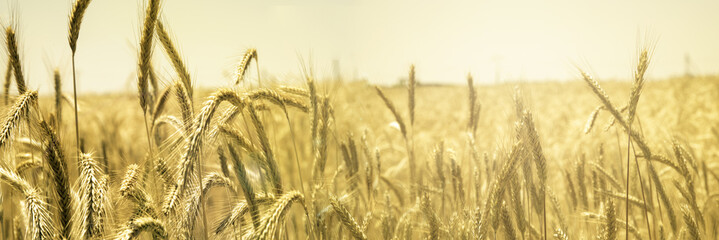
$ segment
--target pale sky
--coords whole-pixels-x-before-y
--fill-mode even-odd
[[[318,77],[332,76],[332,61],[338,59],[343,76],[365,78],[371,82],[388,84],[406,76],[409,64],[415,63],[419,82],[464,83],[466,74],[471,72],[479,82],[493,83],[497,69],[505,79],[530,81],[535,80],[576,80],[573,64],[590,65],[593,73],[601,79],[626,78],[630,76],[638,40],[647,35],[657,44],[649,77],[654,79],[683,74],[685,70],[685,55],[691,58],[691,70],[696,74],[719,74],[719,0],[690,1],[631,1],[619,0],[597,1],[565,0],[531,1],[381,1],[322,0],[300,1],[201,0],[166,0],[162,2],[161,15],[169,27],[197,85],[205,87],[227,86],[232,82],[226,77],[246,48],[257,47],[262,70],[281,79],[295,78],[300,72],[300,58],[310,59]],[[93,0],[86,13],[80,34],[77,54],[78,92],[104,92],[135,91],[137,47],[144,3],[139,0]],[[72,0],[0,0],[0,18],[5,26],[14,14],[19,24],[20,43],[23,62],[30,87],[48,93],[51,88],[51,68],[59,67],[65,78],[64,90],[71,91],[70,51],[67,41],[67,24]],[[174,78],[174,72],[168,65],[161,47],[157,45],[154,61],[165,79]],[[0,61],[4,75],[7,58],[4,53]]]

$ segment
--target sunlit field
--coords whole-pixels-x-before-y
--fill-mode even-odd
[[[0,161],[0,239],[562,239],[718,239],[719,219],[719,78],[711,76],[648,78],[655,57],[655,42],[640,44],[626,80],[603,80],[587,67],[575,67],[572,81],[517,81],[488,84],[474,80],[471,73],[456,81],[464,84],[422,83],[422,70],[407,62],[403,80],[378,84],[365,80],[319,77],[311,63],[301,62],[298,75],[286,78],[260,75],[262,49],[248,48],[237,63],[230,80],[220,87],[200,87],[181,53],[177,40],[168,30],[173,22],[163,22],[160,0],[149,0],[142,11],[136,44],[137,55],[133,91],[98,94],[75,92],[77,79],[75,53],[80,47],[82,19],[90,0],[76,0],[68,18],[68,47],[73,55],[66,69],[56,69],[52,79],[36,79],[54,87],[52,92],[41,92],[27,85],[26,66],[39,63],[24,61],[21,49],[30,48],[15,35],[22,24],[4,24],[4,91],[1,102]]]

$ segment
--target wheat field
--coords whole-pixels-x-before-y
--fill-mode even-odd
[[[63,84],[75,84],[75,58],[83,15],[91,1],[76,0],[68,19],[68,41],[71,52],[73,79],[61,79],[58,69],[48,81],[56,91],[42,94],[27,87],[23,69],[27,63],[17,49],[25,47],[16,37],[17,24],[4,26],[7,60],[2,109],[0,180],[0,239],[562,239],[718,239],[719,215],[719,124],[719,78],[706,76],[647,80],[645,74],[653,62],[653,46],[639,48],[630,81],[601,81],[577,67],[575,81],[477,84],[469,74],[464,85],[425,85],[415,81],[422,70],[408,64],[406,84],[380,87],[367,82],[316,79],[311,69],[305,69],[301,78],[262,82],[262,76],[246,76],[258,63],[261,49],[248,49],[237,64],[234,81],[215,89],[199,88],[187,67],[168,29],[172,22],[162,22],[160,0],[148,0],[137,42],[137,92],[97,95],[61,91]],[[172,81],[158,77],[158,71],[170,71]],[[153,68],[155,62],[167,62],[172,69]]]

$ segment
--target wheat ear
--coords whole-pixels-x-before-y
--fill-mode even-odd
[[[11,138],[17,127],[23,119],[30,118],[31,108],[37,108],[37,101],[38,95],[36,91],[26,91],[17,99],[15,103],[10,109],[7,115],[0,131],[0,147],[5,146]]]
[[[102,173],[97,163],[90,154],[82,154],[80,161],[81,170],[77,185],[79,189],[78,193],[80,201],[76,204],[77,208],[74,212],[73,220],[75,229],[73,235],[78,236],[84,239],[91,239],[103,237],[109,214],[111,214],[111,206],[108,188],[107,176]]]
[[[184,211],[185,214],[182,216],[181,223],[177,226],[183,229],[181,231],[192,232],[195,225],[195,219],[197,219],[203,199],[205,198],[210,190],[215,187],[224,187],[230,190],[233,195],[237,195],[234,191],[235,187],[233,183],[227,178],[216,172],[213,172],[206,175],[202,180],[201,187],[195,190],[186,203]]]
[[[18,44],[15,29],[11,26],[6,27],[6,40],[7,48],[9,56],[9,60],[12,64],[14,74],[17,87],[19,94],[23,94],[27,89],[22,69],[21,61],[18,49]]]
[[[72,209],[71,187],[69,181],[67,165],[65,157],[59,140],[56,133],[52,129],[50,125],[43,120],[40,124],[41,134],[45,140],[43,144],[44,148],[44,152],[43,157],[50,167],[54,183],[54,189],[58,205],[59,217],[63,237],[69,239],[70,237]]]
[[[255,126],[256,132],[259,139],[260,145],[265,157],[265,163],[268,173],[270,180],[273,184],[275,194],[282,194],[282,183],[279,171],[279,167],[273,153],[272,148],[263,124],[260,120],[252,103],[248,103],[247,107],[250,114],[251,120]]]
[[[80,29],[84,14],[91,1],[92,0],[78,0],[73,4],[72,11],[70,16],[69,29],[69,34],[68,38],[70,47],[73,53],[75,53],[79,36]]]
[[[191,132],[193,125],[193,114],[194,110],[192,106],[192,102],[188,93],[187,89],[185,88],[184,84],[179,81],[175,81],[174,87],[176,96],[180,107],[181,113],[185,128],[185,132]]]
[[[7,65],[3,88],[4,86],[4,105],[8,105],[9,103],[10,85],[11,85],[13,70],[12,61],[8,61],[8,65]]]
[[[158,39],[164,48],[166,53],[170,59],[175,70],[187,92],[187,95],[192,99],[193,93],[192,83],[189,72],[186,66],[181,57],[179,52],[173,43],[168,32],[165,27],[162,21],[158,19],[156,22],[156,32]]]
[[[19,176],[15,173],[4,168],[0,167],[0,181],[4,182],[17,191],[21,192],[25,198],[25,213],[27,216],[27,234],[30,239],[53,239],[57,238],[57,233],[46,203],[42,199],[44,198],[43,194],[33,187],[24,179]]]
[[[254,189],[247,174],[245,166],[242,162],[240,158],[240,154],[236,152],[234,147],[228,145],[228,147],[235,170],[236,175],[245,196],[246,201],[249,208],[252,219],[253,226],[256,230],[259,226],[260,222],[259,212],[255,198],[255,194]]]
[[[178,168],[179,175],[177,176],[177,180],[175,188],[170,195],[165,199],[173,201],[166,201],[163,211],[166,214],[176,207],[177,199],[181,197],[186,187],[189,180],[194,173],[195,164],[202,164],[198,162],[204,135],[210,124],[212,118],[217,108],[221,102],[227,101],[241,109],[244,107],[244,100],[239,97],[234,91],[226,89],[220,89],[211,95],[204,105],[200,112],[193,122],[192,132],[188,138],[188,142],[179,163]]]
[[[143,27],[141,32],[138,71],[138,87],[140,102],[143,111],[147,111],[148,79],[151,69],[150,68],[152,52],[152,38],[159,12],[160,4],[160,0],[148,0]]]
[[[367,236],[358,224],[349,211],[336,197],[332,196],[330,200],[332,207],[339,218],[341,223],[349,230],[352,236],[356,239],[366,240]]]
[[[421,199],[420,209],[422,212],[429,225],[429,239],[434,240],[440,239],[440,234],[441,222],[439,218],[433,208],[430,198],[425,194]]]
[[[276,232],[277,234],[278,226],[282,226],[282,221],[285,215],[293,203],[299,202],[304,208],[304,196],[300,192],[296,191],[289,191],[280,197],[270,209],[268,209],[268,214],[263,219],[259,229],[257,229],[254,233],[253,239],[263,240],[268,239],[274,239]]]
[[[151,232],[156,239],[167,239],[168,236],[163,223],[156,219],[148,217],[142,217],[131,220],[127,223],[125,227],[121,230],[115,238],[117,240],[129,240],[137,238],[142,232],[147,231]]]
[[[56,125],[57,127],[62,126],[62,90],[61,79],[60,74],[58,69],[53,70],[53,77],[54,81],[53,83],[55,94],[54,98],[55,102],[55,107]]]
[[[247,70],[251,61],[254,59],[256,60],[257,56],[257,52],[255,48],[251,48],[246,50],[240,62],[236,68],[235,75],[235,84],[238,84],[243,81],[245,73]]]

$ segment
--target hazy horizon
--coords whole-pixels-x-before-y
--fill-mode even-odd
[[[719,22],[719,1],[694,1],[678,3],[673,1],[605,1],[601,3],[559,0],[541,2],[527,1],[442,1],[306,1],[301,4],[290,1],[242,1],[220,0],[201,4],[197,1],[177,0],[162,2],[161,17],[169,28],[197,86],[204,87],[230,86],[233,82],[229,76],[242,53],[248,48],[257,48],[262,74],[269,74],[281,80],[296,78],[300,73],[300,58],[311,62],[318,78],[334,76],[335,60],[344,78],[362,78],[374,83],[390,84],[407,75],[409,64],[415,64],[419,81],[438,83],[463,83],[469,71],[479,83],[494,82],[498,75],[501,79],[544,80],[577,80],[573,64],[588,66],[599,79],[621,79],[630,77],[638,42],[648,36],[649,42],[656,42],[655,53],[648,75],[649,80],[685,74],[689,57],[689,70],[696,75],[719,74],[719,30],[710,26]],[[79,37],[77,57],[78,91],[84,93],[135,91],[137,51],[143,3],[139,0],[121,1],[94,0],[87,10]],[[4,26],[14,21],[18,25],[21,56],[29,87],[47,93],[51,88],[51,70],[58,66],[64,78],[63,91],[72,91],[69,47],[67,43],[67,24],[72,1],[0,0],[0,17]],[[158,73],[165,82],[176,78],[160,46],[156,44],[154,62]],[[8,57],[2,57],[2,72]],[[254,66],[250,75],[254,80]]]

